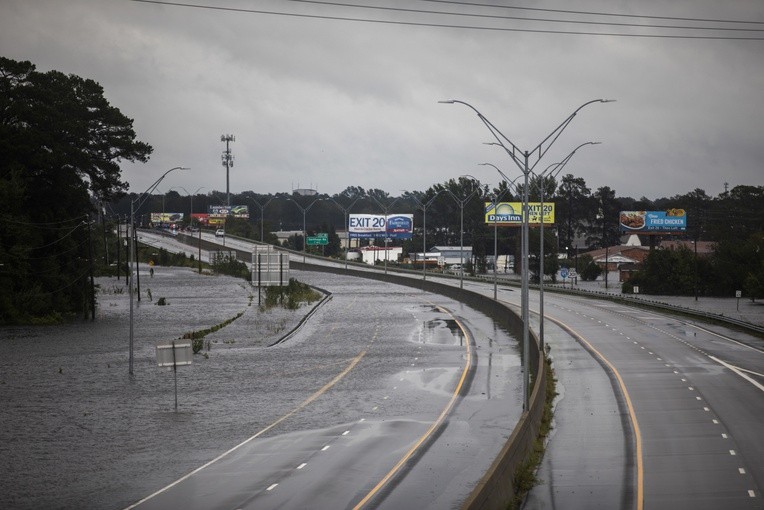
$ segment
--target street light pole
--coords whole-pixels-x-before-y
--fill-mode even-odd
[[[195,190],[193,194],[188,192],[183,186],[178,186],[175,188],[182,189],[190,198],[190,213],[188,221],[189,222],[189,226],[191,226],[193,217],[193,198],[195,194],[199,194],[197,193],[206,187],[200,187],[196,190]]]
[[[545,246],[544,231],[544,217],[545,219],[544,205],[545,183],[548,178],[554,179],[562,170],[572,158],[578,149],[587,145],[596,145],[601,142],[588,142],[581,144],[572,151],[560,162],[551,164],[543,171],[538,174],[539,179],[537,185],[539,189],[540,195],[539,234],[540,232],[539,257],[539,303],[540,325],[539,329],[540,345],[542,352],[545,344],[544,329],[545,320],[544,307],[544,288],[545,266],[545,257],[544,250]]]
[[[423,270],[423,281],[426,281],[426,213],[427,207],[432,204],[437,197],[443,190],[438,190],[427,202],[423,202],[418,199],[415,195],[411,194],[407,195],[408,197],[413,199],[423,211],[423,257],[422,262]]]
[[[133,376],[133,362],[134,358],[133,354],[134,336],[134,308],[133,299],[134,293],[133,284],[135,273],[135,242],[130,242],[130,266],[129,291],[130,308],[129,312],[129,374]],[[135,231],[135,204],[140,200],[137,209],[145,202],[145,197],[149,196],[169,173],[175,170],[188,170],[188,167],[174,167],[167,171],[158,179],[145,191],[135,199],[131,200],[130,209],[130,222],[131,236],[137,241],[137,237]]]
[[[464,225],[463,227],[464,207],[466,204],[479,189],[477,186],[466,198],[458,198],[451,190],[447,189],[446,190],[460,207],[460,280],[460,289],[463,289],[464,261],[463,258],[463,241]],[[468,177],[474,181],[479,181],[471,176],[459,176],[462,177]]]
[[[523,369],[524,373],[523,382],[523,410],[528,411],[529,395],[529,346],[528,273],[527,266],[528,250],[528,178],[533,169],[539,162],[580,110],[590,104],[611,102],[613,100],[598,99],[587,102],[580,106],[535,147],[530,151],[520,149],[474,107],[468,103],[454,99],[438,102],[449,104],[461,104],[473,110],[488,129],[513,162],[520,168],[524,176],[523,204],[522,253],[522,289],[521,304],[523,320]],[[535,154],[535,161],[531,166],[530,161],[531,154]],[[508,143],[511,149],[504,145],[503,140]]]
[[[324,199],[322,198],[317,198],[306,207],[304,208],[295,200],[289,196],[288,200],[292,201],[299,208],[303,215],[303,245],[302,249],[303,253],[303,263],[307,262],[306,261],[306,248],[307,242],[306,219],[306,215],[308,210],[316,203]]]
[[[348,257],[350,246],[350,240],[348,220],[348,214],[353,205],[358,201],[364,197],[362,195],[356,197],[351,204],[347,207],[345,207],[335,200],[330,197],[328,198],[343,211],[343,218],[347,245],[346,249],[345,258],[345,268],[347,271],[348,265]]]
[[[388,249],[388,241],[389,241],[387,229],[387,218],[389,209],[394,203],[398,201],[401,197],[395,198],[390,204],[386,205],[382,204],[378,199],[371,195],[367,195],[371,198],[382,208],[385,219],[385,231],[384,235],[385,245],[384,271],[384,273],[387,274],[387,264],[389,256]]]
[[[264,244],[264,210],[267,205],[273,200],[277,198],[276,196],[272,196],[264,203],[262,205],[251,197],[244,197],[249,200],[260,208],[261,215],[260,218],[261,227],[260,228],[260,242]]]
[[[515,193],[517,193],[517,187],[514,182],[520,177],[519,175],[514,179],[510,180],[498,167],[490,163],[481,163],[480,166],[490,166],[494,168],[504,180],[507,185],[507,189],[505,190],[495,198],[494,205],[494,284],[494,300],[497,300],[497,262],[498,258],[497,249],[497,210],[499,198],[507,191],[511,191],[510,185],[515,187]]]

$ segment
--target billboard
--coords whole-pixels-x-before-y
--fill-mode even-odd
[[[184,213],[156,213],[152,212],[150,215],[150,221],[153,223],[171,223],[183,221]]]
[[[670,209],[666,211],[621,211],[619,214],[619,227],[622,232],[633,233],[652,233],[675,232],[682,232],[686,230],[686,212],[682,209]]]
[[[210,205],[208,208],[209,218],[224,218],[229,216],[248,219],[249,215],[248,206],[246,205],[222,206],[224,205]]]
[[[201,225],[208,225],[209,215],[205,213],[193,213],[192,215],[192,219],[196,219]]]
[[[350,238],[372,238],[411,239],[413,232],[413,214],[393,214],[389,215],[361,214],[349,214],[349,224],[348,233]]]
[[[495,221],[498,226],[514,226],[519,227],[522,223],[522,202],[500,202],[496,204],[489,202],[485,202],[485,223],[493,225]],[[543,216],[540,202],[529,202],[529,224],[534,225],[539,225],[543,219],[544,225],[553,225],[555,221],[555,204],[551,202],[544,202],[543,207]]]
[[[411,239],[413,232],[413,214],[397,214],[395,215],[388,215],[386,219],[386,229],[387,237],[393,239]]]

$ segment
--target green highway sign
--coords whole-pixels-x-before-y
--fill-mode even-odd
[[[307,246],[316,245],[328,245],[328,233],[319,233],[314,236],[307,236]]]

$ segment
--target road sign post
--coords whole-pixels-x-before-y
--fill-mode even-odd
[[[174,339],[171,344],[157,345],[156,348],[158,366],[163,367],[172,367],[174,374],[175,398],[175,411],[177,412],[178,405],[177,388],[177,366],[182,365],[192,365],[192,351],[191,342],[176,342]]]
[[[569,271],[567,267],[562,267],[560,270],[560,275],[563,280],[563,289],[565,285],[565,281],[568,277],[569,273]]]

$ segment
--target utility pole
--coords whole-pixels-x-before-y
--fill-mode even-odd
[[[226,134],[221,136],[221,142],[225,142],[226,148],[222,155],[222,163],[226,170],[226,185],[227,205],[230,206],[230,201],[229,170],[233,165],[234,156],[231,153],[229,143],[235,141],[235,136],[230,134]]]

